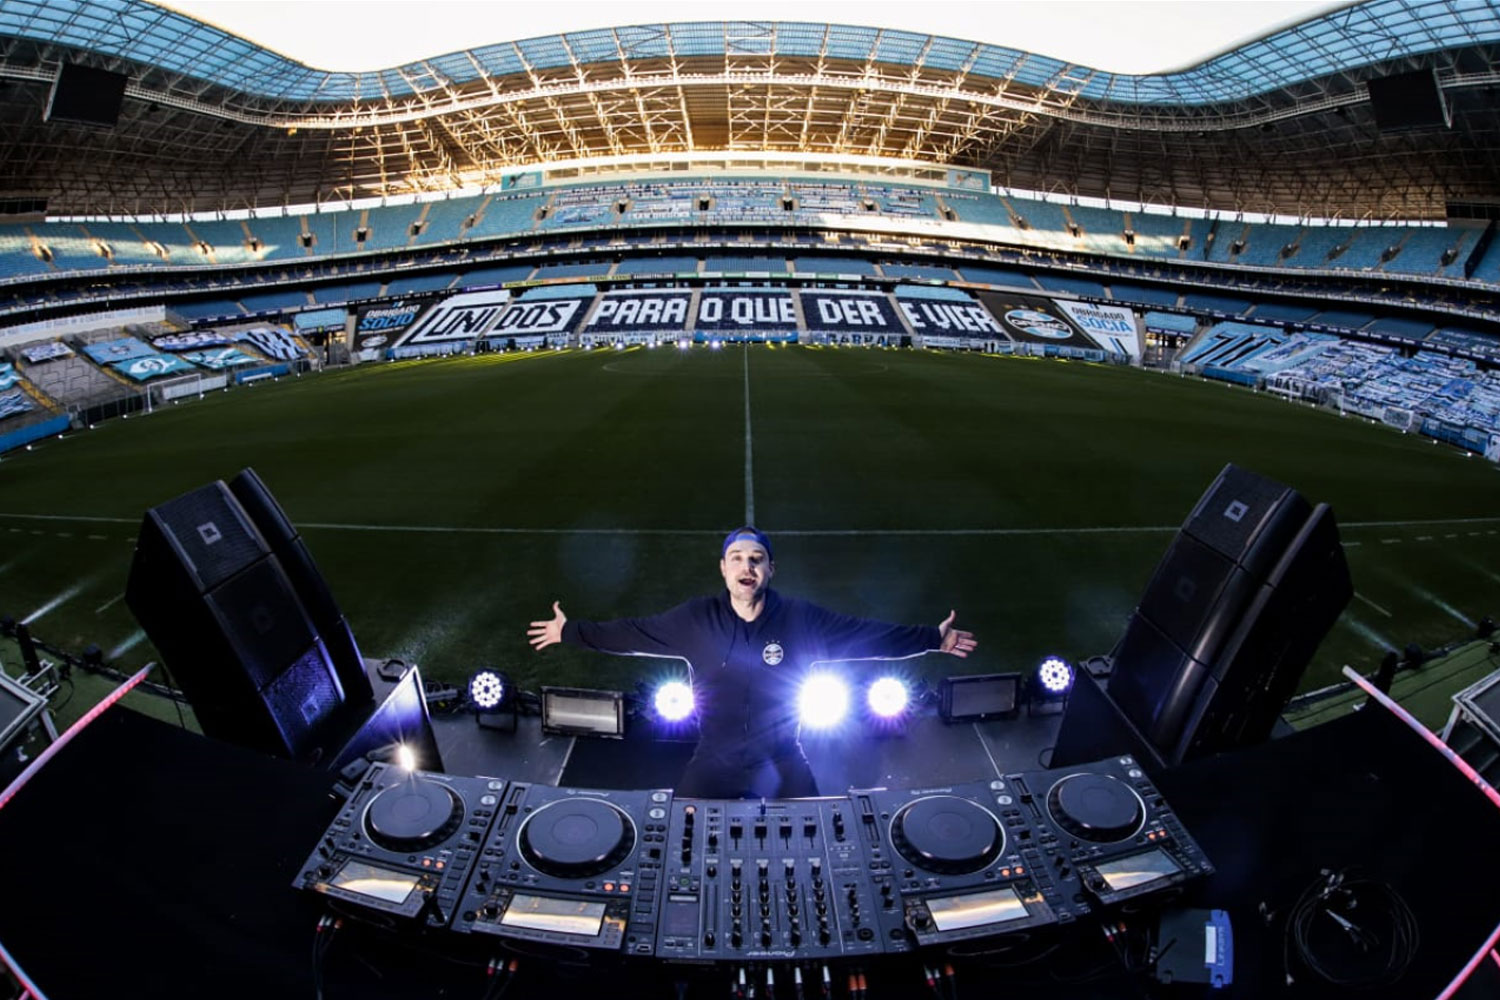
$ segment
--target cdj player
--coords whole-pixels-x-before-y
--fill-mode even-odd
[[[439,928],[449,923],[475,855],[489,830],[506,787],[505,781],[413,771],[378,762],[369,768],[302,869],[294,884],[351,906],[362,915],[406,919]]]
[[[372,915],[495,938],[693,963],[861,960],[956,942],[1046,930],[1148,895],[1160,895],[1213,868],[1141,768],[1128,756],[1084,765],[935,788],[857,790],[838,798],[745,801],[674,798],[671,792],[582,790],[371,767],[304,867],[296,884]]]
[[[656,906],[671,798],[669,791],[589,791],[517,783],[510,786],[497,820],[478,857],[474,877],[463,897],[453,928],[457,931],[568,946],[651,955],[656,933]]]

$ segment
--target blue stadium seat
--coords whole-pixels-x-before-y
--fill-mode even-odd
[[[881,273],[886,277],[952,281],[959,280],[957,272],[951,268],[932,265],[883,262],[879,265]]]
[[[1100,281],[1070,276],[1045,273],[1039,273],[1036,277],[1036,282],[1045,290],[1101,299],[1106,295],[1104,286]]]
[[[439,274],[400,276],[391,278],[386,287],[386,296],[397,296],[417,292],[435,291],[448,288],[454,279],[454,275],[446,273]]]
[[[243,315],[243,312],[236,301],[224,299],[198,302],[174,302],[168,304],[168,308],[178,315],[190,320]]]
[[[1173,289],[1142,286],[1119,282],[1112,282],[1110,288],[1113,298],[1119,301],[1177,307],[1181,296],[1179,292]]]
[[[681,256],[645,256],[626,258],[616,268],[615,274],[620,275],[655,273],[675,273],[694,272],[698,270],[699,261],[697,257]]]
[[[383,284],[377,281],[315,287],[311,291],[316,302],[322,304],[347,302],[377,297]]]
[[[476,269],[464,272],[454,286],[463,288],[502,284],[510,282],[527,280],[532,275],[535,269],[532,264],[511,264]]]
[[[1213,311],[1228,314],[1243,314],[1250,306],[1250,301],[1226,295],[1201,292],[1188,292],[1183,295],[1183,306],[1187,309],[1205,311]]]
[[[238,300],[247,311],[254,312],[303,308],[310,304],[307,294],[303,290],[289,289],[242,294]]]

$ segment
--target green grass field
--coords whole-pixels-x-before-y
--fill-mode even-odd
[[[1047,652],[1082,657],[1110,649],[1173,531],[1227,460],[1288,483],[1338,512],[1358,594],[1304,679],[1304,690],[1333,682],[1342,663],[1371,668],[1387,646],[1441,643],[1470,633],[1473,620],[1500,611],[1500,468],[1424,439],[1232,387],[1156,373],[1064,362],[897,351],[742,348],[489,356],[371,366],[255,386],[107,424],[0,460],[0,614],[31,619],[35,634],[74,651],[96,642],[124,669],[155,657],[121,598],[137,523],[145,508],[248,465],[258,470],[304,533],[367,653],[418,661],[429,676],[458,682],[481,664],[507,669],[522,683],[628,684],[653,669],[641,661],[586,656],[564,648],[534,655],[524,640],[524,626],[559,598],[570,615],[599,618],[651,612],[717,586],[718,539],[752,510],[776,543],[778,587],[850,613],[934,624],[953,607],[982,644],[968,663],[930,656],[917,668],[929,674],[1027,669]]]

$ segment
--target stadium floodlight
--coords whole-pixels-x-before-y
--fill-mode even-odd
[[[910,703],[910,693],[908,687],[900,678],[892,676],[883,676],[871,683],[866,690],[866,704],[870,711],[876,718],[886,720],[894,719],[905,713]]]
[[[653,697],[653,706],[659,719],[668,723],[680,723],[689,718],[694,712],[695,702],[692,690],[689,684],[681,680],[669,680],[658,686]]]
[[[1049,656],[1043,659],[1032,676],[1031,695],[1028,709],[1033,715],[1040,711],[1061,711],[1073,686],[1076,670],[1067,660],[1056,656]]]
[[[510,678],[502,672],[486,668],[475,672],[470,676],[467,689],[470,707],[474,710],[477,725],[486,728],[501,728],[492,724],[496,717],[508,714],[510,718],[509,731],[515,732],[518,724],[517,703]]]
[[[836,726],[843,720],[849,709],[849,687],[841,677],[830,673],[816,673],[809,676],[803,681],[799,690],[797,704],[799,717],[804,725],[814,729],[827,729]]]

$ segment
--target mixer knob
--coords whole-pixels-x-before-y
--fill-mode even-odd
[[[794,862],[788,861],[785,865],[785,875],[786,879],[791,880],[795,878],[795,866]]]
[[[713,931],[711,930],[705,932],[703,940],[704,947],[712,949],[715,945],[715,936]]]
[[[769,919],[770,909],[769,905],[763,903],[760,907],[760,913],[763,920]]]
[[[762,858],[757,860],[757,868],[761,878],[764,879],[768,877],[769,859]]]
[[[766,930],[760,934],[760,939],[762,947],[769,948],[772,942],[772,935],[770,931]]]
[[[733,917],[736,919],[740,918],[742,914],[742,906],[737,902],[732,905],[731,912]]]
[[[913,920],[914,925],[919,929],[927,929],[931,924],[931,918],[926,912],[916,914]]]
[[[824,946],[828,945],[831,939],[831,933],[826,925],[820,927],[818,934],[819,943]]]
[[[499,908],[497,904],[491,902],[483,906],[481,911],[486,918],[493,918],[497,916],[499,912]]]
[[[737,903],[742,902],[742,891],[737,888],[733,888],[731,894],[732,902]]]
[[[822,919],[826,914],[827,910],[826,903],[820,900],[816,904],[815,909],[818,916]]]
[[[712,878],[717,877],[717,869],[716,865],[711,864],[707,866],[706,873],[707,877]]]
[[[808,839],[815,839],[817,828],[815,822],[809,821],[804,823],[804,837]]]
[[[709,848],[718,848],[718,833],[712,830],[708,835],[707,842]]]
[[[765,822],[757,822],[754,826],[754,836],[759,840],[765,840],[767,829]]]
[[[731,932],[731,946],[735,948],[741,948],[743,941],[743,937],[741,931],[736,928]]]
[[[783,840],[790,840],[792,832],[792,825],[790,820],[785,820],[780,824],[779,831],[780,835]]]
[[[795,919],[798,915],[799,911],[798,904],[794,901],[789,901],[787,905],[787,912],[789,916]]]
[[[800,929],[792,928],[789,935],[790,942],[793,947],[800,946],[801,940]]]

